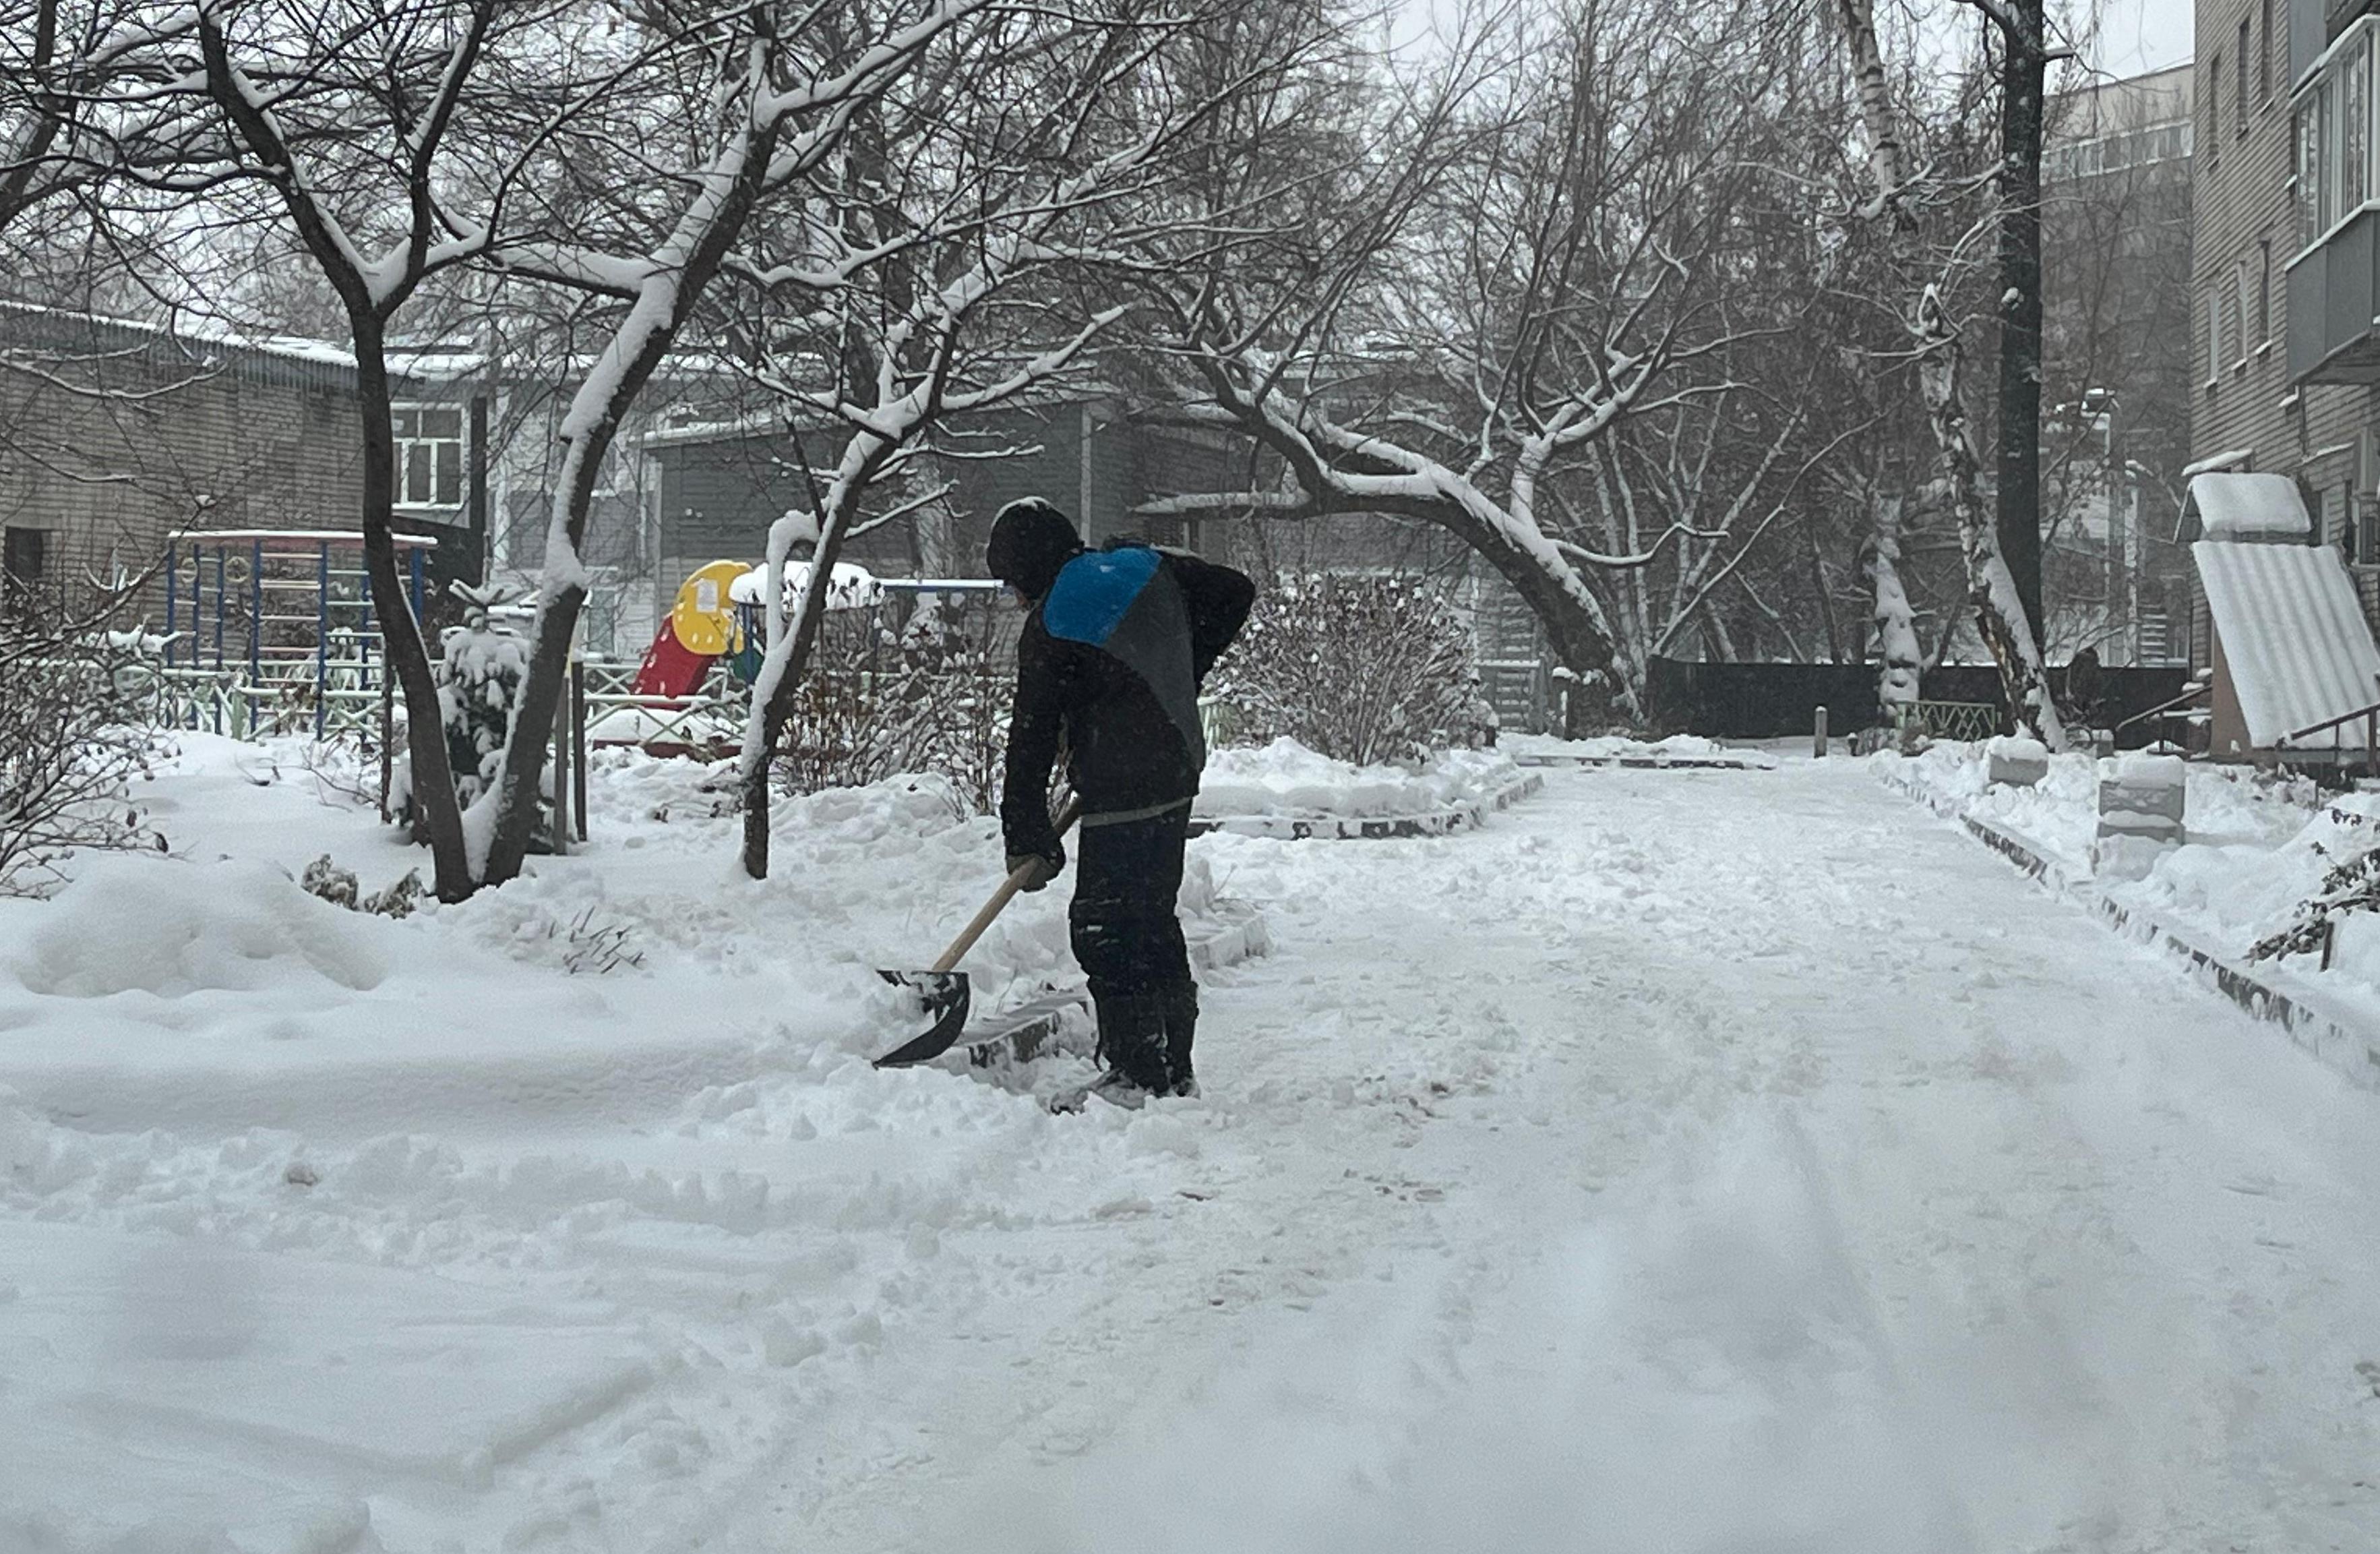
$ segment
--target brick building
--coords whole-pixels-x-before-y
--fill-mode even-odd
[[[2372,390],[2380,378],[2380,308],[2375,308],[2375,262],[2380,261],[2380,177],[2375,177],[2374,67],[2380,18],[2370,0],[2198,0],[2195,16],[2199,48],[2192,297],[2194,395],[2190,473],[2235,470],[2286,474],[2297,482],[2313,519],[2311,541],[2341,549],[2368,617],[2380,611],[2380,412]],[[2209,624],[2202,597],[2192,617],[2192,662],[2207,663]]]
[[[134,572],[158,560],[171,534],[188,529],[355,531],[360,497],[355,365],[346,351],[314,342],[237,339],[0,301],[0,536],[12,589],[35,595],[119,566]],[[438,540],[435,568],[440,577],[478,577],[485,527],[486,480],[473,430],[485,426],[486,405],[444,385],[398,382],[399,526]]]

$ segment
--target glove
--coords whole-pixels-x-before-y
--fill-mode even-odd
[[[1062,845],[1053,838],[1048,844],[1046,851],[1006,854],[1005,860],[1008,871],[1012,874],[1027,864],[1039,864],[1033,874],[1029,875],[1021,888],[1026,892],[1037,892],[1044,888],[1063,868],[1066,860]]]

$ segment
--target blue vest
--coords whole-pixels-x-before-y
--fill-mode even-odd
[[[1084,552],[1065,564],[1041,605],[1043,625],[1052,638],[1086,644],[1114,658],[1148,685],[1165,714],[1182,735],[1194,772],[1204,769],[1206,751],[1197,710],[1197,687],[1193,665],[1187,611],[1180,589],[1156,549],[1137,545]]]

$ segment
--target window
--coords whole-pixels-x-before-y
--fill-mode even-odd
[[[2368,18],[2345,31],[2328,52],[2325,61],[2295,97],[2296,181],[2301,248],[2310,246],[2373,201],[2375,191],[2374,148],[2373,136],[2374,25]]]
[[[2319,210],[2318,121],[2311,100],[2295,115],[2296,159],[2295,197],[2298,227],[2297,245],[2300,249],[2310,247],[2320,235]]]
[[[2257,88],[2260,101],[2269,101],[2272,94],[2271,55],[2273,49],[2273,0],[2259,0],[2258,16],[2260,46],[2257,50]]]
[[[2218,380],[2221,357],[2220,330],[2220,306],[2219,292],[2210,292],[2205,300],[2206,384],[2211,389]]]
[[[2235,55],[2236,76],[2236,134],[2243,139],[2247,133],[2251,75],[2251,19],[2243,17],[2238,25]]]
[[[463,413],[459,407],[399,407],[393,411],[396,464],[396,506],[454,508],[462,504],[464,458]]]
[[[2273,337],[2272,301],[2273,293],[2272,259],[2272,244],[2269,237],[2259,241],[2257,265],[2256,318],[2255,338],[2261,343],[2269,344]]]
[[[2319,532],[2325,542],[2336,544],[2350,556],[2356,540],[2349,527],[2349,489],[2338,486],[2324,486],[2317,494]]]
[[[2338,161],[2340,179],[2339,208],[2334,219],[2343,218],[2364,204],[2370,193],[2369,161],[2370,80],[2371,49],[2360,39],[2339,76],[2339,99],[2337,110],[2340,127]]]
[[[2320,144],[2318,150],[2318,189],[2321,199],[2319,216],[2321,229],[2325,231],[2341,217],[2341,174],[2339,152],[2338,83],[2335,77],[2325,80],[2318,91],[2316,105]]]
[[[2236,313],[2237,332],[2233,343],[2237,357],[2236,367],[2245,369],[2252,342],[2250,331],[2251,310],[2251,284],[2249,261],[2243,258],[2235,266]]]
[[[2205,95],[2210,131],[2207,140],[2210,155],[2215,155],[2220,144],[2220,126],[2219,106],[2221,84],[2224,79],[2222,55],[2216,50],[2209,59]]]
[[[29,611],[45,576],[48,534],[42,529],[19,527],[0,528],[0,611],[11,615]]]

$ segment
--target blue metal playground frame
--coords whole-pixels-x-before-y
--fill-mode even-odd
[[[299,701],[310,706],[316,738],[331,729],[340,702],[378,702],[383,648],[364,568],[360,536],[344,532],[251,529],[181,533],[168,540],[165,570],[165,661],[168,681],[182,686],[171,722],[220,733],[245,733],[257,726],[260,703]],[[426,556],[435,540],[401,534],[395,537],[406,568],[409,607],[419,622],[426,592]]]

